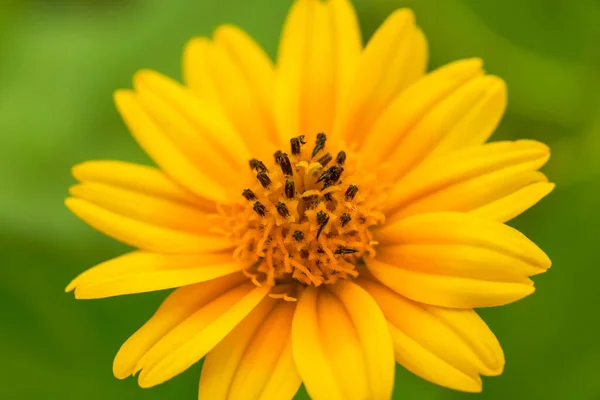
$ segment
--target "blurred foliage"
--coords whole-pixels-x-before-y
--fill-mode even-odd
[[[83,160],[103,158],[148,161],[127,133],[112,104],[112,92],[118,87],[129,87],[132,74],[143,66],[179,78],[181,49],[190,36],[209,35],[218,24],[231,22],[249,31],[274,57],[278,36],[290,0],[173,0],[4,1],[0,18],[0,210],[2,265],[0,272],[0,302],[2,309],[0,399],[89,399],[122,398],[132,399],[195,398],[200,364],[166,384],[150,390],[139,390],[134,379],[118,382],[111,374],[112,358],[122,342],[153,313],[165,293],[132,296],[91,302],[77,301],[61,292],[68,281],[82,270],[127,249],[87,227],[66,210],[62,202],[71,181],[70,166]],[[600,398],[600,329],[597,314],[600,257],[595,250],[600,213],[597,200],[600,193],[600,3],[596,0],[505,0],[497,3],[474,0],[355,0],[366,38],[395,7],[412,7],[430,42],[431,68],[462,57],[482,56],[487,70],[508,80],[510,107],[495,138],[534,138],[551,144],[553,156],[546,172],[559,185],[553,194],[513,223],[545,249],[554,261],[552,271],[535,279],[538,293],[514,305],[481,311],[503,344],[508,362],[504,376],[485,380],[481,399],[532,398],[590,400]],[[399,367],[394,398],[429,400],[470,398],[465,394],[442,389],[416,378]],[[297,398],[308,398],[303,390]]]

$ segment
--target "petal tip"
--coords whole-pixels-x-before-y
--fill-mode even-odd
[[[71,292],[76,288],[77,284],[77,278],[76,278],[67,285],[64,290],[66,294],[67,293]]]
[[[234,34],[234,35],[243,32],[239,27],[230,23],[225,23],[220,25],[219,25],[214,29],[212,37],[214,41],[218,41],[226,39],[229,35]]]
[[[132,375],[131,374],[130,372],[125,370],[125,369],[122,365],[115,363],[113,363],[113,374],[117,379],[122,380],[123,380],[127,378]]]
[[[136,367],[133,372],[133,376],[134,375],[141,370],[141,371],[138,377],[138,383],[139,387],[144,389],[153,387],[162,383],[167,379],[158,379],[158,377],[153,374],[151,369],[143,369],[136,365]]]
[[[503,79],[498,76],[494,75],[486,75],[484,79],[485,79],[488,85],[488,91],[491,92],[506,93],[507,91],[507,87],[506,83]]]
[[[415,15],[412,9],[404,7],[405,8],[400,8],[396,9],[386,18],[384,22],[379,29],[385,25],[403,26],[404,24],[415,25]]]
[[[74,198],[77,198],[83,185],[82,183],[78,183],[80,184],[71,185],[68,189],[69,194]]]
[[[71,174],[75,179],[79,181],[83,181],[84,179],[84,172],[89,162],[90,161],[86,161],[75,165],[71,167]]]
[[[202,51],[204,47],[210,43],[209,39],[205,37],[196,36],[191,38],[185,43],[184,48],[184,57],[189,56],[191,52]]]
[[[113,97],[114,101],[117,108],[120,111],[129,103],[135,99],[135,95],[132,90],[126,89],[118,89],[114,92]]]
[[[71,211],[71,212],[76,213],[74,209],[76,209],[78,205],[79,201],[79,200],[73,197],[67,197],[64,201],[65,206]]]
[[[133,370],[132,361],[133,360],[132,355],[131,348],[127,345],[130,343],[129,340],[122,344],[119,350],[115,356],[113,360],[112,371],[114,376],[118,379],[122,380],[134,375],[136,374]]]
[[[155,77],[160,74],[157,72],[153,70],[145,68],[144,68],[135,72],[132,79],[134,88],[139,91],[139,86],[143,84],[148,79],[154,78]]]
[[[461,60],[456,61],[455,63],[463,68],[470,70],[482,70],[483,68],[484,62],[482,58],[476,57],[471,57],[473,58],[468,58]]]

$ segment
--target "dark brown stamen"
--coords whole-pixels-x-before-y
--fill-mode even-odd
[[[257,201],[258,202],[255,202],[253,206],[253,210],[260,216],[263,217],[265,216],[267,211],[265,206],[264,205]]]
[[[302,241],[304,239],[304,235],[302,231],[296,230],[292,235],[293,238],[297,241]]]
[[[345,163],[346,158],[346,154],[344,151],[340,151],[336,157],[336,162],[337,164],[342,165]]]
[[[344,170],[341,166],[336,164],[330,167],[324,172],[320,175],[317,181],[317,183],[324,181],[328,182],[332,184],[336,183],[339,179]]]
[[[322,231],[327,224],[330,218],[328,214],[323,211],[319,211],[316,216],[317,223],[319,223],[320,224],[316,237],[318,239]]]
[[[354,185],[349,185],[349,186],[346,192],[345,191],[345,196],[346,200],[352,200],[355,196],[358,191],[358,187]]]
[[[351,217],[350,214],[346,213],[343,213],[340,217],[341,227],[344,227],[347,223],[351,221]]]
[[[258,173],[263,172],[268,172],[268,170],[264,164],[264,163],[256,159],[251,159],[249,162],[250,168],[257,171]]]
[[[247,199],[248,200],[256,200],[256,196],[253,192],[252,190],[248,189],[244,189],[242,193],[243,197]]]
[[[292,166],[288,156],[286,153],[281,153],[278,160],[276,160],[277,162],[280,166],[284,175],[289,176],[293,174]]]
[[[321,225],[322,224],[327,222],[329,218],[329,216],[326,212],[322,211],[318,211],[316,215],[317,223]]]
[[[315,157],[317,153],[325,147],[326,137],[327,136],[323,133],[318,133],[317,136],[315,146],[312,153],[312,157]]]
[[[333,183],[327,180],[324,183],[323,188],[321,189],[322,191],[333,185]],[[326,201],[332,201],[332,198],[331,193],[325,193],[323,196]]]
[[[319,203],[319,196],[317,195],[312,195],[304,198],[305,204],[306,204],[306,208],[311,209],[315,208]]]
[[[257,178],[258,180],[264,188],[268,188],[270,186],[271,182],[271,181],[268,175],[264,172],[260,172],[259,174],[258,172]]]
[[[295,185],[294,181],[290,180],[287,180],[285,186],[284,191],[287,198],[290,199],[294,198],[295,196]]]
[[[290,141],[292,155],[299,155],[301,152],[301,146],[306,143],[304,140],[304,135],[301,135],[301,136],[293,138]]]
[[[277,150],[274,154],[274,159],[277,164],[281,163],[280,162],[280,158],[283,153],[279,150]]]
[[[341,255],[352,254],[358,252],[358,250],[356,249],[340,247],[339,247],[335,250],[334,254]]]
[[[276,205],[276,208],[279,214],[280,215],[285,218],[289,216],[290,214],[288,209],[286,205],[282,202],[278,202]]]
[[[317,161],[324,167],[331,162],[332,158],[331,154],[328,152]]]

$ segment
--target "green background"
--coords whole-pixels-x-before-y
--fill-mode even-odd
[[[152,314],[165,293],[131,296],[93,301],[77,301],[62,291],[68,281],[85,268],[126,251],[125,247],[92,230],[67,211],[62,202],[72,181],[69,170],[74,163],[96,158],[147,161],[126,131],[111,102],[114,89],[129,86],[132,73],[145,66],[179,78],[182,46],[191,35],[209,35],[218,24],[232,22],[250,32],[273,56],[289,0],[245,0],[46,1],[4,2],[0,7],[0,269],[0,399],[196,399],[199,365],[161,386],[146,391],[138,388],[135,380],[117,381],[111,374],[112,358],[123,341]],[[503,344],[508,364],[502,377],[486,378],[480,399],[600,399],[599,245],[600,137],[600,3],[596,0],[355,0],[366,38],[392,9],[407,5],[413,9],[430,42],[430,68],[462,57],[483,56],[487,70],[506,79],[509,89],[509,109],[495,138],[534,138],[551,144],[553,155],[545,170],[558,187],[547,199],[512,223],[545,249],[553,260],[552,270],[536,278],[537,294],[515,304],[481,312]],[[394,399],[466,399],[475,396],[438,388],[398,368]],[[303,388],[297,398],[307,398]]]

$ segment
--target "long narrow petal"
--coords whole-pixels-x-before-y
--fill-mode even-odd
[[[481,392],[481,382],[479,375],[498,375],[503,371],[504,357],[502,349],[495,336],[479,316],[472,310],[463,310],[438,307],[414,302],[394,292],[380,283],[360,278],[357,283],[363,287],[377,302],[388,321],[394,344],[396,360],[412,372],[439,385],[462,391],[473,392]]]
[[[74,198],[69,198],[64,202],[72,212],[91,226],[107,235],[132,246],[145,250],[168,253],[195,253],[216,252],[233,247],[231,241],[223,235],[215,234],[197,234],[154,225],[112,212],[86,200]]]
[[[471,211],[515,192],[532,183],[548,181],[544,174],[535,171],[546,163],[550,155],[548,147],[536,141],[523,140],[514,142],[496,142],[457,152],[437,160],[417,169],[403,179],[391,190],[386,212],[390,217],[387,221],[394,221],[401,218],[419,213],[445,211],[457,211],[464,212]]]
[[[274,80],[274,73],[272,63],[262,49],[244,32],[227,24],[219,28],[214,34],[214,43],[204,38],[193,38],[185,48],[183,64],[185,82],[200,98],[218,106],[223,114],[228,117],[254,157],[264,157],[271,153],[276,139],[275,123],[271,112]]]
[[[272,399],[292,399],[301,384],[292,356],[291,345],[291,325],[295,304],[266,298],[260,305],[208,354],[203,367],[200,381],[199,398],[229,399],[233,400]]]
[[[143,70],[136,73],[134,77],[134,88],[146,98],[145,105],[153,109],[156,115],[162,116],[162,120],[171,128],[177,128],[182,131],[179,135],[184,141],[187,135],[196,141],[195,146],[202,146],[215,153],[214,157],[225,161],[236,167],[247,166],[247,160],[253,157],[244,142],[243,138],[234,128],[226,115],[225,116],[213,102],[198,97],[190,89],[159,73],[151,70]],[[186,133],[188,129],[193,129],[193,133]],[[212,158],[208,158],[202,162],[208,162]],[[170,124],[169,120],[174,120]]]
[[[497,77],[491,77],[490,84],[486,86],[485,90],[479,101],[473,104],[471,108],[464,115],[461,120],[448,130],[427,157],[433,158],[447,154],[453,151],[483,144],[488,140],[495,130],[499,123],[506,109],[507,103],[507,91],[505,82]]]
[[[368,293],[358,286],[347,281],[343,281],[332,287],[332,290],[344,306],[351,320],[364,353],[364,356],[372,399],[388,399],[392,394],[394,379],[394,373],[391,341],[384,327],[383,313],[376,303]],[[327,318],[327,313],[322,313],[321,318]]]
[[[207,281],[227,275],[241,270],[241,265],[233,259],[230,253],[212,254],[174,255],[136,251],[102,263],[84,272],[77,277],[67,286],[66,292],[75,290],[75,297],[80,299],[103,298],[113,296],[153,291],[174,288]]]
[[[318,302],[323,289],[308,287],[303,292],[298,303],[292,326],[292,347],[294,359],[300,375],[311,398],[316,399],[345,400],[342,382],[338,381],[323,342],[322,333],[319,325]],[[348,334],[343,336],[348,343]],[[361,380],[361,376],[356,380]]]
[[[245,135],[250,133],[255,136],[254,129],[265,129],[264,133],[271,143],[277,143],[277,135],[272,112],[275,76],[274,67],[270,58],[255,40],[245,32],[233,25],[222,25],[214,33],[214,43],[224,49],[233,63],[239,70],[244,79],[251,97],[250,111],[257,115],[249,116],[252,120],[245,120],[244,114],[237,116],[246,130]],[[252,131],[248,130],[248,123],[255,119],[257,124],[252,127]],[[237,112],[242,111],[243,104],[238,104]],[[222,74],[223,79],[229,79],[226,75]]]
[[[516,217],[537,203],[554,189],[555,184],[547,182],[539,182],[524,187],[506,196],[473,210],[471,214],[484,218],[498,221],[499,222],[506,222]]]
[[[125,122],[140,145],[162,170],[166,172],[170,177],[196,194],[206,199],[224,202],[228,201],[224,187],[212,179],[206,172],[202,172],[182,151],[178,146],[165,135],[140,104],[135,94],[129,91],[120,90],[115,93],[115,103]]]
[[[332,0],[325,2],[314,0],[297,0],[292,7],[284,25],[279,48],[277,67],[275,112],[282,141],[287,141],[290,137],[299,133],[314,136],[318,132],[330,133],[333,127],[334,117],[341,98],[347,92],[360,55],[361,41],[356,16],[349,1],[345,0]]]
[[[478,59],[468,59],[454,62],[431,72],[399,94],[390,104],[368,131],[361,151],[370,158],[371,163],[380,163],[388,158],[393,164],[397,161],[405,161],[391,159],[390,155],[397,149],[399,144],[419,122],[427,120],[426,116],[439,104],[443,103],[447,98],[452,98],[456,91],[474,80],[479,80],[483,73],[482,68],[482,61]],[[402,164],[394,168],[393,172],[397,172]]]
[[[211,227],[215,225],[215,221],[211,220],[211,215],[198,208],[160,197],[104,184],[91,182],[72,186],[69,190],[71,196],[87,201],[112,212],[149,224],[172,229],[198,233],[208,233]]]
[[[333,52],[335,53],[332,65],[335,69],[336,88],[334,101],[335,105],[335,113],[339,112],[341,104],[346,95],[352,90],[351,86],[360,60],[360,56],[362,49],[362,38],[357,16],[352,4],[349,0],[328,0],[327,5],[332,32]]]
[[[492,76],[483,76],[472,79],[458,88],[454,92],[426,111],[422,118],[406,131],[401,133],[389,132],[401,137],[387,157],[392,163],[389,173],[392,179],[403,176],[408,172],[427,160],[434,150],[453,129],[465,119],[470,119],[473,110],[478,108],[478,104],[486,98],[488,92],[501,84],[499,78]],[[487,133],[490,123],[470,127],[475,131],[473,135],[485,136],[485,140],[489,135],[482,135],[477,129],[486,129]]]
[[[78,181],[85,182],[98,183],[131,190],[137,192],[207,209],[214,210],[214,203],[207,202],[187,191],[173,181],[161,171],[156,168],[122,161],[102,160],[95,161],[87,161],[77,165],[72,168],[72,174]]]
[[[415,26],[413,13],[407,9],[401,9],[391,14],[372,37],[361,56],[357,72],[350,90],[343,102],[339,117],[335,124],[334,136],[343,139],[347,142],[360,144],[374,123],[400,91],[416,80],[424,73],[426,56],[426,43],[422,34]]]
[[[224,293],[188,317],[163,337],[142,356],[135,367],[135,371],[141,371],[138,380],[140,387],[149,387],[157,385],[184,371],[203,357],[222,340],[225,336],[254,309],[267,294],[269,290],[268,286],[258,287],[248,281]]]
[[[292,327],[292,346],[297,367],[310,396],[315,399],[389,399],[392,393],[394,374],[393,348],[383,314],[372,298],[362,289],[350,282],[342,282],[332,288],[333,293],[325,289],[308,288],[301,295]]]
[[[526,277],[544,272],[550,267],[550,260],[540,249],[517,230],[497,222],[482,219],[468,214],[452,213],[432,213],[412,216],[387,226],[378,231],[376,238],[383,244],[378,250],[378,259],[369,261],[368,268],[377,279],[398,293],[420,302],[447,307],[468,308],[494,306],[510,303],[526,296],[534,291],[533,283]]]
[[[165,299],[154,315],[121,346],[114,360],[113,371],[116,378],[123,379],[135,373],[135,367],[142,356],[155,345],[158,341],[190,316],[224,293],[246,281],[246,277],[242,273],[230,275],[210,281],[187,286],[175,290]]]

